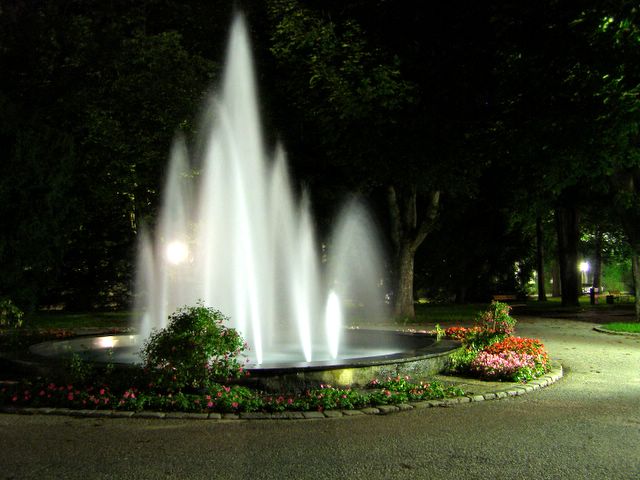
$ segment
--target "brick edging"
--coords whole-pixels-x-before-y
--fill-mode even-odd
[[[251,420],[286,420],[325,419],[369,415],[386,415],[410,410],[437,407],[449,407],[457,404],[496,400],[523,395],[548,386],[556,382],[563,377],[563,368],[559,364],[551,368],[550,372],[537,379],[525,384],[482,394],[472,394],[438,400],[430,400],[394,405],[383,405],[352,410],[294,411],[271,413],[256,412],[226,413],[199,413],[140,411],[78,410],[65,408],[0,407],[0,413],[59,415],[90,418],[125,418],[197,420],[218,421]]]

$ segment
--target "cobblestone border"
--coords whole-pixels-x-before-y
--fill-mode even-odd
[[[640,333],[632,332],[623,332],[611,330],[608,329],[604,326],[597,326],[599,327],[594,327],[593,330],[603,333],[615,335],[637,336],[640,336]]]
[[[458,404],[496,400],[523,395],[551,385],[563,377],[563,369],[561,365],[554,365],[550,372],[541,377],[526,384],[510,387],[506,389],[477,395],[473,394],[439,400],[433,400],[394,405],[383,405],[353,410],[297,411],[271,413],[255,412],[242,412],[238,414],[228,413],[195,413],[173,412],[139,411],[80,410],[61,408],[0,407],[0,413],[57,415],[90,418],[130,418],[153,419],[201,420],[214,421],[257,420],[286,420],[327,419],[369,415],[386,415],[410,410],[437,407],[450,407]]]

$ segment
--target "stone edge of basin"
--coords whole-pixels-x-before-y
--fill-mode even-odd
[[[351,410],[297,411],[270,413],[257,412],[225,413],[199,413],[140,411],[78,410],[63,408],[0,407],[0,413],[59,415],[75,417],[98,418],[125,418],[195,420],[223,421],[230,420],[291,420],[339,418],[366,415],[386,415],[410,410],[437,407],[451,407],[457,404],[496,400],[523,395],[546,387],[556,382],[563,377],[563,365],[556,364],[548,373],[526,384],[518,385],[511,385],[507,388],[481,394],[472,394],[438,400],[431,400],[392,405],[383,405]]]

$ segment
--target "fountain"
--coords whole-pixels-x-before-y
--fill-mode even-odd
[[[355,201],[349,202],[326,249],[326,260],[322,260],[315,234],[307,194],[297,201],[288,175],[284,149],[277,147],[272,157],[265,152],[258,115],[258,105],[248,37],[243,20],[238,15],[232,26],[226,67],[220,95],[210,101],[208,118],[213,118],[198,162],[190,162],[184,144],[180,141],[173,147],[164,194],[164,200],[154,238],[143,235],[140,248],[138,274],[141,297],[137,310],[145,312],[138,330],[145,339],[153,328],[164,328],[168,315],[180,307],[201,301],[224,312],[249,344],[250,363],[255,366],[286,362],[311,362],[340,358],[342,321],[346,303],[363,305],[369,317],[383,318],[382,269],[374,232],[363,208]],[[188,175],[195,167],[201,173],[196,176]]]
[[[248,368],[254,373],[300,376],[300,372],[340,370],[336,383],[357,383],[354,369],[384,363],[383,371],[398,373],[397,363],[441,354],[444,344],[433,348],[434,339],[384,332],[344,330],[343,317],[356,311],[359,318],[373,321],[386,318],[381,254],[370,218],[358,200],[348,201],[328,242],[320,248],[314,232],[308,195],[295,195],[288,173],[284,150],[277,146],[273,155],[266,154],[258,116],[258,105],[247,31],[242,16],[233,20],[221,93],[210,100],[207,118],[211,119],[199,158],[190,161],[185,144],[179,139],[172,149],[161,211],[154,235],[142,232],[139,249],[137,280],[137,310],[143,311],[136,336],[102,337],[66,342],[60,349],[88,352],[91,360],[100,362],[100,352],[119,350],[109,361],[134,364],[140,344],[154,328],[164,328],[169,315],[179,307],[200,302],[223,311],[249,344]],[[54,355],[55,348],[46,345],[31,348],[35,354]],[[363,374],[370,378],[377,373],[367,369]]]

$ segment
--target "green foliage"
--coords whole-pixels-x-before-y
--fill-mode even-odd
[[[372,406],[404,403],[408,401],[420,401],[465,395],[458,387],[446,386],[438,382],[424,383],[414,383],[406,379],[395,378],[380,382],[374,380],[362,391],[349,388],[340,388],[324,385],[297,395],[269,395],[241,386],[229,386],[218,384],[211,384],[206,392],[164,391],[138,387],[130,384],[120,387],[109,386],[103,383],[89,384],[56,383],[49,381],[24,382],[0,387],[0,405],[43,407],[57,407],[90,409],[113,409],[133,411],[143,410],[197,412],[252,412],[319,411],[337,409],[352,409]]]
[[[508,304],[493,301],[487,309],[483,312],[479,313],[476,319],[474,328],[470,329],[463,342],[472,350],[478,351],[511,335],[515,329],[516,320],[509,315],[511,308]]]
[[[76,311],[102,307],[121,307],[127,303],[131,278],[131,254],[139,222],[152,223],[164,163],[176,131],[193,134],[193,119],[216,72],[215,62],[205,58],[178,32],[180,26],[187,37],[197,26],[181,24],[188,6],[172,3],[173,15],[159,15],[157,10],[164,8],[159,2],[75,2],[72,7],[53,0],[45,0],[29,6],[11,5],[0,16],[0,71],[0,107],[3,112],[0,124],[0,230],[4,233],[0,239],[0,290],[25,308],[63,302]],[[201,17],[209,28],[219,23]]]
[[[478,350],[466,348],[462,348],[457,350],[450,355],[450,363],[448,368],[451,373],[465,373],[469,371],[469,367],[478,354],[479,352]]]
[[[194,307],[184,307],[170,316],[168,326],[160,331],[154,331],[142,349],[142,356],[153,382],[156,387],[179,391],[185,388],[207,388],[217,380],[240,377],[243,369],[237,358],[246,347],[237,330],[222,325],[228,319],[219,311],[199,305]]]
[[[441,383],[436,381],[430,382],[412,382],[408,376],[402,377],[399,376],[380,381],[373,380],[368,386],[378,390],[370,395],[370,402],[373,404],[393,404],[404,403],[408,401],[420,401],[438,399],[442,399],[448,397],[464,395],[464,392],[460,388],[452,386],[446,386]]]
[[[446,335],[445,330],[438,324],[435,325],[436,336],[436,340],[438,341]]]
[[[270,1],[269,10],[276,23],[271,50],[280,63],[294,69],[295,76],[292,80],[306,83],[307,98],[294,91],[301,106],[310,107],[327,121],[336,115],[341,121],[351,121],[376,114],[376,110],[391,111],[396,110],[410,100],[412,85],[401,77],[398,57],[386,60],[384,52],[368,44],[361,26],[355,18],[346,18],[333,21],[295,0]],[[323,97],[325,102],[312,101],[316,95]],[[315,96],[309,97],[309,91]]]
[[[635,333],[640,333],[640,323],[636,322],[636,323],[615,322],[604,325],[605,329],[614,331],[618,332]]]
[[[23,326],[23,322],[24,312],[13,303],[11,299],[5,298],[0,299],[0,327],[11,328],[19,328]]]
[[[508,304],[495,301],[493,301],[485,312],[480,313],[476,320],[476,325],[482,329],[500,334],[509,335],[513,333],[517,321],[509,315],[511,308]]]
[[[95,374],[93,366],[91,363],[85,361],[78,353],[74,353],[69,360],[68,367],[70,378],[72,383],[76,383],[83,384],[90,380],[93,376]]]

